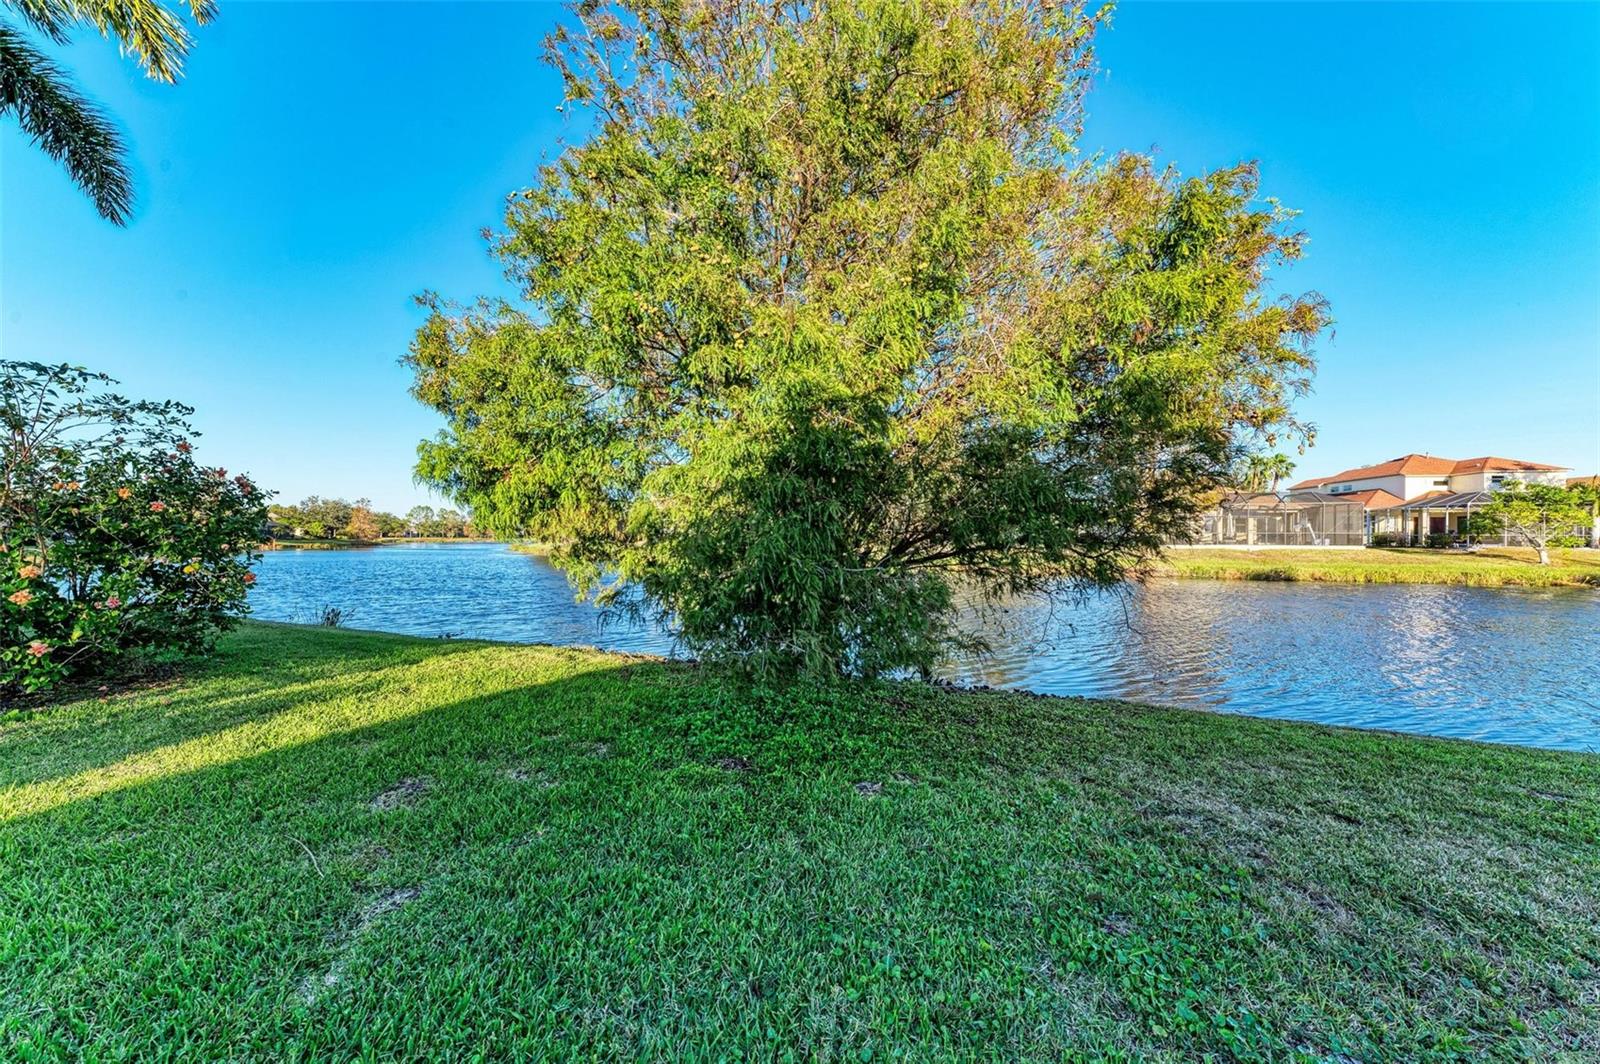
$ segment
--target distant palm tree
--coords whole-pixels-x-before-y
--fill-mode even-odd
[[[1280,480],[1290,475],[1296,465],[1286,456],[1279,454],[1267,455],[1251,454],[1246,456],[1238,468],[1237,485],[1240,489],[1251,492],[1268,491],[1275,494]]]
[[[134,197],[122,137],[105,112],[76,90],[62,70],[12,25],[0,19],[0,115],[14,114],[23,131],[47,154],[61,163],[94,203],[99,214],[117,225],[125,225]],[[182,17],[153,0],[0,0],[3,4],[50,41],[64,45],[77,25],[91,25],[107,38],[115,37],[123,51],[132,55],[150,78],[167,83],[176,82],[192,41]],[[188,10],[197,24],[205,24],[215,16],[214,0],[188,0]]]
[[[1276,494],[1279,482],[1291,475],[1295,467],[1295,463],[1286,456],[1281,454],[1273,454],[1262,458],[1262,468],[1264,473],[1270,480],[1269,492]]]
[[[1254,493],[1260,492],[1264,488],[1266,477],[1260,455],[1249,454],[1234,463],[1233,470],[1233,486],[1239,490]]]

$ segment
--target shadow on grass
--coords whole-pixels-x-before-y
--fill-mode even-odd
[[[205,740],[207,736],[260,719],[310,696],[321,703],[381,689],[388,675],[427,660],[470,650],[480,644],[411,639],[360,632],[318,632],[315,640],[306,640],[304,627],[250,621],[242,630],[225,635],[211,657],[189,661],[168,681],[99,694],[89,693],[55,706],[45,706],[0,725],[0,810],[6,809],[5,787],[26,787],[80,774],[114,770],[117,764],[158,749]]]

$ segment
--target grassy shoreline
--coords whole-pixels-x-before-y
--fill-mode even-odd
[[[1553,550],[1551,566],[1540,566],[1532,549],[1493,547],[1471,554],[1413,548],[1369,548],[1362,550],[1273,549],[1247,550],[1194,548],[1173,548],[1156,568],[1155,575],[1199,579],[1375,583],[1448,584],[1487,587],[1600,587],[1600,552],[1589,550]]]
[[[876,683],[753,693],[688,667],[592,652],[249,624],[181,681],[69,703],[0,726],[0,1056],[10,1059],[566,1058],[1193,1059],[1204,1053],[1264,1060],[1578,1056],[1600,1051],[1600,758],[1105,703]]]

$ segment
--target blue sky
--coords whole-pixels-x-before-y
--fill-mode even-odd
[[[253,475],[284,495],[366,495],[390,510],[429,500],[410,477],[415,444],[439,423],[406,394],[410,376],[398,362],[420,317],[410,298],[423,288],[466,299],[504,285],[478,233],[498,223],[503,197],[580,130],[556,110],[560,88],[539,59],[541,39],[564,9],[536,4],[222,2],[219,21],[200,30],[185,80],[175,88],[144,81],[109,43],[87,36],[63,53],[82,85],[118,115],[134,148],[140,204],[126,231],[104,224],[56,166],[26,144],[9,119],[0,124],[0,349],[6,357],[77,361],[119,376],[130,394],[181,398],[197,407],[203,458]],[[1462,458],[1491,452],[1600,471],[1600,5],[1134,4],[1122,6],[1100,49],[1104,72],[1091,99],[1085,148],[1153,150],[1187,172],[1258,157],[1266,193],[1297,209],[1311,238],[1308,257],[1281,278],[1284,287],[1319,290],[1331,301],[1338,325],[1321,347],[1316,391],[1300,409],[1321,431],[1298,473],[1330,472],[1416,450]]]

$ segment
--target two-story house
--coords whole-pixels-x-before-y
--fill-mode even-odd
[[[1472,510],[1482,505],[1492,492],[1511,480],[1562,485],[1569,469],[1545,464],[1490,456],[1455,460],[1423,454],[1409,454],[1383,463],[1349,470],[1331,476],[1307,479],[1291,486],[1290,493],[1315,493],[1361,503],[1367,514],[1368,534],[1389,534],[1410,542],[1420,542],[1430,535],[1465,535]]]

